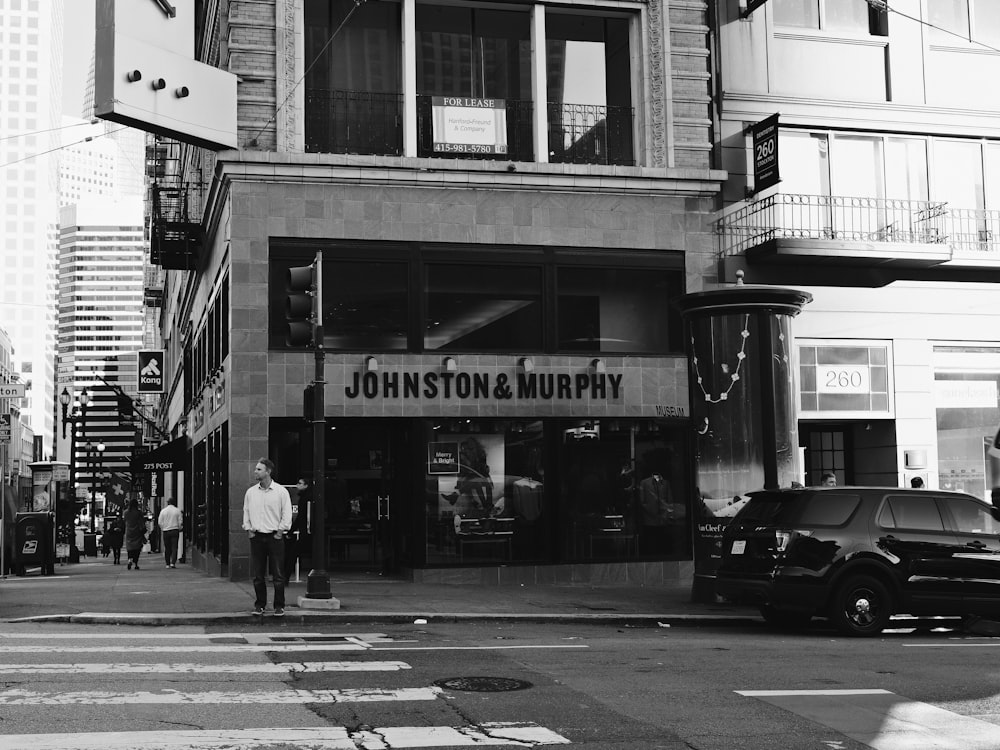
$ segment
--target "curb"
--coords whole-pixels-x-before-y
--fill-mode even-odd
[[[289,622],[315,624],[330,623],[347,623],[359,620],[392,624],[413,624],[469,622],[513,622],[517,623],[614,625],[654,627],[760,626],[763,622],[759,616],[745,615],[683,614],[613,614],[609,613],[579,614],[453,613],[403,612],[392,613],[372,611],[287,611],[281,619],[269,614],[262,619],[268,623]],[[10,619],[3,621],[9,623],[57,623],[135,625],[139,626],[206,625],[237,623],[261,623],[260,618],[247,612],[213,613],[84,613],[47,615]]]

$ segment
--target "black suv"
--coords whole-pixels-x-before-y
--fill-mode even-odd
[[[892,615],[1000,615],[1000,512],[990,504],[964,493],[879,487],[812,487],[756,491],[723,533],[722,558],[716,581],[716,592],[728,601],[757,603],[766,621],[784,626],[804,625],[814,616],[829,617],[839,630],[852,636],[873,636],[883,631]]]

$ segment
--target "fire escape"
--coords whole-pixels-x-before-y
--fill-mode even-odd
[[[166,270],[193,270],[196,266],[202,244],[202,232],[200,222],[192,219],[192,211],[197,211],[197,206],[192,205],[191,194],[196,188],[182,180],[181,143],[155,136],[147,146],[146,155],[146,167],[150,182],[151,219],[150,262],[154,265]]]

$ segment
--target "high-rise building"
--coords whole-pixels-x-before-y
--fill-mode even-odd
[[[127,469],[135,443],[135,430],[131,423],[120,419],[115,386],[134,394],[136,381],[135,351],[143,347],[144,327],[143,291],[146,244],[144,237],[144,208],[141,198],[113,200],[91,197],[62,209],[59,263],[58,384],[73,396],[88,390],[92,404],[75,435],[59,436],[61,457],[73,454],[77,481],[83,488],[101,484],[99,475]],[[92,448],[88,455],[87,444],[106,447],[99,459]]]
[[[0,198],[0,268],[0,325],[8,331],[15,354],[14,367],[29,384],[22,414],[36,434],[43,437],[46,455],[50,452],[53,430],[55,326],[55,276],[58,227],[58,148],[60,144],[62,57],[62,3],[39,0],[24,0],[0,4]]]

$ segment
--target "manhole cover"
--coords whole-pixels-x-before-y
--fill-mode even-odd
[[[434,681],[434,685],[446,689],[473,692],[499,692],[520,690],[532,687],[531,683],[521,680],[499,677],[470,676],[449,678]]]

